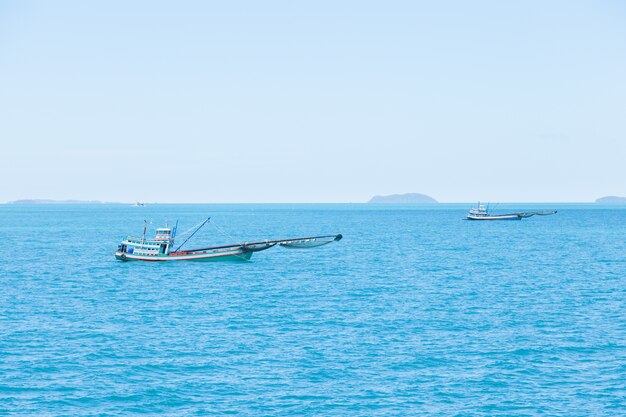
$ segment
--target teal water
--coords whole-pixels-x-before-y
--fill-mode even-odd
[[[557,215],[512,222],[462,222],[467,205],[445,205],[420,207],[351,205],[156,205],[139,208],[117,205],[90,206],[0,205],[0,415],[301,415],[309,416],[448,415],[626,415],[626,208],[587,205],[531,206],[560,209]],[[198,242],[216,243],[342,232],[343,241],[309,251],[276,248],[257,254],[248,263],[122,263],[112,257],[118,242],[128,234],[140,235],[144,219],[153,220],[152,228],[178,218],[181,231],[211,215],[215,223]]]

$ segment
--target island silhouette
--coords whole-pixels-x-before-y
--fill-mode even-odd
[[[596,199],[595,202],[601,204],[626,204],[626,197],[616,196],[607,196]]]

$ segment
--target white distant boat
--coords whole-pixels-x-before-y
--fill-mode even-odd
[[[468,213],[466,217],[467,220],[520,220],[524,218],[528,218],[537,215],[550,215],[558,212],[555,210],[540,211],[522,212],[518,212],[503,214],[492,214],[487,207],[479,202],[477,208],[471,208]]]
[[[145,205],[145,203],[138,201],[132,206],[139,207],[144,207]]]

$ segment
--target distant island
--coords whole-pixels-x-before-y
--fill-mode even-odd
[[[94,200],[85,201],[81,200],[63,200],[41,199],[22,199],[8,202],[7,204],[106,204],[102,202]],[[106,203],[109,204],[116,204],[114,203]]]
[[[438,203],[436,200],[429,196],[423,194],[415,193],[408,193],[406,194],[397,194],[382,196],[375,196],[370,199],[367,203],[380,204],[429,204]]]
[[[604,197],[599,198],[594,202],[601,204],[626,204],[626,197],[614,196],[606,196]]]

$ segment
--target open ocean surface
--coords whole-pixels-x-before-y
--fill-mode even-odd
[[[594,205],[506,205],[512,209],[559,209],[557,215],[505,222],[462,222],[469,205],[381,206],[347,205],[151,205],[141,208],[123,205],[0,205],[0,414],[37,416],[222,415],[376,416],[381,415],[558,415],[569,416],[626,415],[626,208]],[[149,235],[166,220],[179,220],[181,233],[211,215],[214,222],[195,242],[199,245],[342,232],[344,240],[312,250],[291,250],[277,247],[254,255],[248,263],[145,263],[116,261],[112,255],[120,240],[128,235],[141,235],[144,219],[153,221]]]

